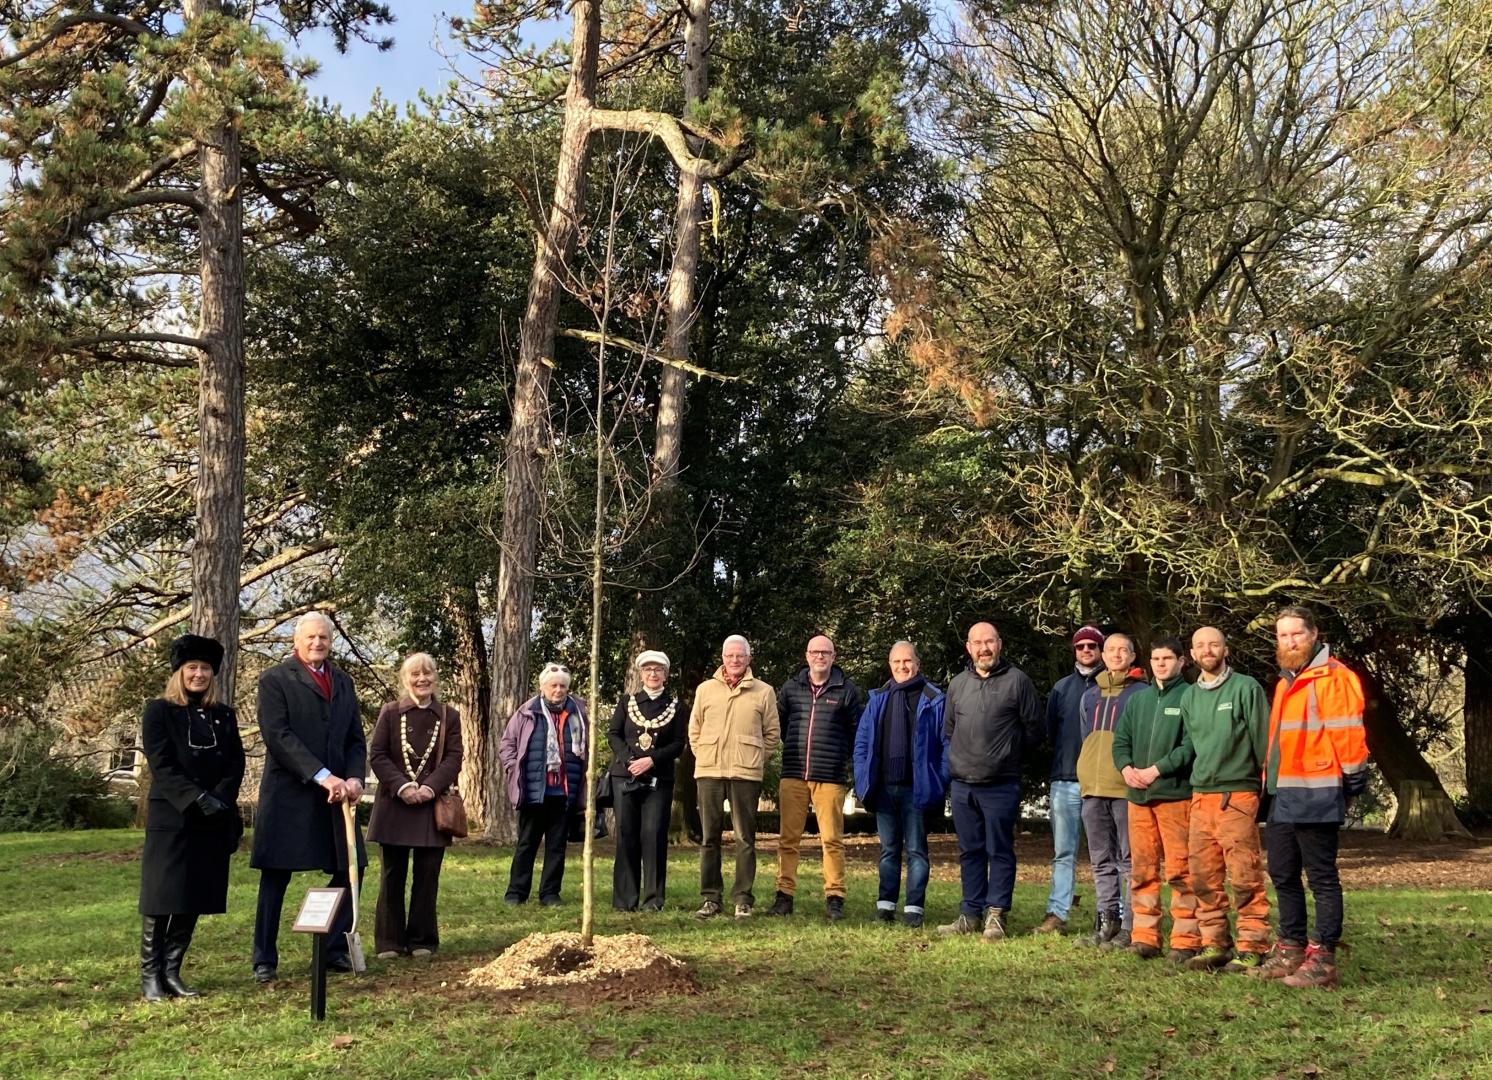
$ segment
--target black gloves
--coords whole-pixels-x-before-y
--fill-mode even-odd
[[[230,809],[226,803],[209,792],[205,791],[194,801],[205,816],[210,817],[226,812]]]

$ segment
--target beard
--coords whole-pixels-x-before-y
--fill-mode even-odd
[[[1197,658],[1196,662],[1203,672],[1209,676],[1217,675],[1226,663],[1227,657],[1219,655],[1215,655],[1204,658]]]
[[[1317,642],[1313,642],[1294,648],[1282,645],[1277,646],[1277,661],[1281,669],[1287,671],[1299,671],[1309,662],[1317,649]]]

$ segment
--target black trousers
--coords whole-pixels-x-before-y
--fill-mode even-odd
[[[532,888],[533,869],[541,840],[544,848],[544,861],[538,896],[542,900],[559,897],[563,880],[568,833],[569,801],[565,795],[546,798],[542,804],[522,805],[518,811],[518,834],[506,896],[509,901],[523,902],[528,899]]]
[[[440,872],[445,851],[444,847],[416,847],[382,844],[380,886],[376,909],[375,938],[377,952],[393,951],[403,953],[413,949],[428,949],[433,951],[438,947],[437,904]],[[414,869],[406,917],[405,889],[412,854]]]
[[[1328,948],[1335,948],[1341,938],[1344,914],[1343,895],[1337,866],[1340,826],[1335,824],[1293,824],[1269,823],[1264,831],[1270,877],[1276,890],[1278,905],[1278,936],[1281,941],[1304,945],[1308,940]],[[1302,870],[1315,902],[1315,934],[1308,936],[1305,890],[1302,884]]]
[[[630,792],[620,790],[627,781],[613,776],[616,793],[613,806],[617,829],[617,845],[613,879],[613,908],[624,911],[636,910],[639,904],[639,869],[641,870],[642,904],[649,909],[660,910],[664,904],[667,868],[668,836],[673,790],[672,779]]]
[[[724,824],[724,803],[729,798],[736,857],[732,899],[737,904],[753,905],[757,855],[755,841],[757,807],[762,785],[760,780],[708,778],[696,778],[704,840],[701,849],[701,896],[719,903],[723,900],[722,839]]]
[[[261,869],[257,904],[252,959],[252,965],[278,966],[277,938],[281,919],[284,898],[294,871],[277,869]],[[348,955],[346,933],[352,929],[352,902],[347,898],[340,907],[327,936],[327,959],[345,959]],[[350,885],[347,870],[339,870],[331,876],[326,886],[346,888]]]

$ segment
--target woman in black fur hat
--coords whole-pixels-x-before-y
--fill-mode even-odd
[[[244,828],[236,804],[246,762],[233,708],[216,700],[215,677],[225,655],[221,644],[210,638],[189,634],[176,639],[171,648],[171,674],[162,696],[145,704],[141,740],[151,774],[139,906],[142,917],[141,960],[142,994],[147,1001],[197,996],[181,979],[181,966],[199,915],[225,912],[230,855],[236,850]]]

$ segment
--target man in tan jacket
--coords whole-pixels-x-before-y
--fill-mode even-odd
[[[755,824],[764,766],[778,744],[780,736],[776,696],[770,685],[755,678],[750,667],[751,648],[745,638],[734,634],[723,642],[721,667],[697,688],[688,728],[690,745],[696,760],[695,771],[703,836],[701,860],[701,893],[705,900],[695,916],[703,920],[721,914],[723,893],[721,850],[725,803],[728,798],[736,841],[736,866],[732,895],[737,919],[750,917],[754,903],[753,889],[756,871]]]

